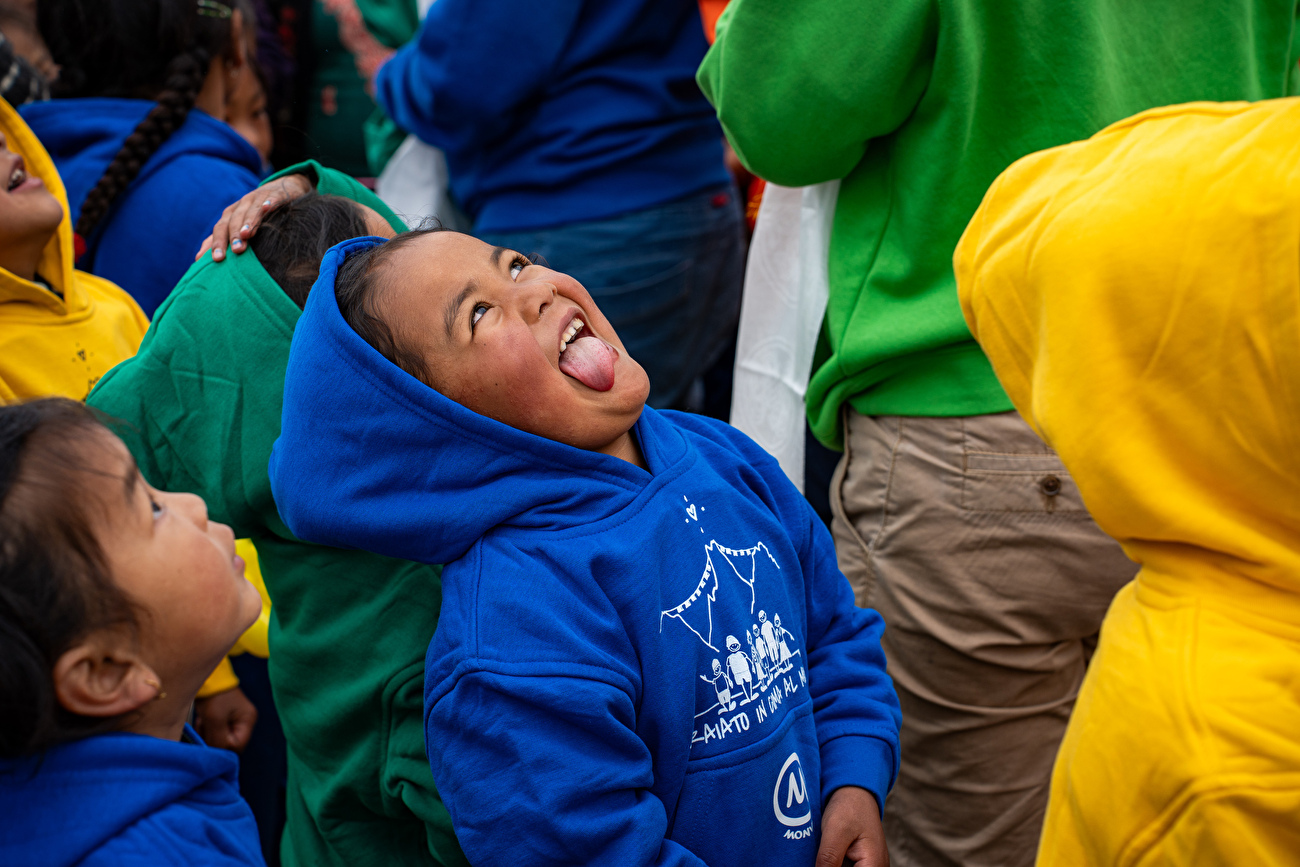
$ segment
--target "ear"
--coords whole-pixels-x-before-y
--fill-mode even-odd
[[[88,717],[110,717],[132,712],[159,697],[161,685],[157,675],[130,647],[122,637],[98,633],[63,653],[54,665],[53,678],[59,703],[69,712]]]

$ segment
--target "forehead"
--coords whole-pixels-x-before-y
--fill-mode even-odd
[[[395,286],[408,302],[442,302],[460,291],[468,282],[493,272],[490,257],[493,247],[473,237],[452,231],[438,231],[422,235],[400,246],[388,259],[388,264]]]

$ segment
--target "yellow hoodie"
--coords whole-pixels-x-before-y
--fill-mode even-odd
[[[0,99],[0,126],[11,151],[22,156],[29,173],[39,178],[63,208],[64,218],[44,249],[37,271],[62,297],[44,287],[0,268],[0,403],[56,395],[83,400],[97,380],[114,365],[136,353],[149,322],[135,301],[115,284],[74,268],[73,235],[65,189],[46,151],[18,114]]]
[[[955,266],[964,316],[1018,410],[1065,461],[1095,519],[1143,569],[1114,601],[1057,760],[1039,857],[1039,865],[1300,865],[1300,99],[1256,103],[1198,103],[1149,111],[1107,128],[1091,139],[1026,157],[1005,171],[990,189],[956,250]]]

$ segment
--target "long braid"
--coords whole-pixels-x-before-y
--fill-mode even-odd
[[[198,46],[176,55],[167,65],[163,86],[157,98],[157,103],[133,131],[82,204],[74,232],[82,239],[88,239],[118,197],[136,177],[149,159],[184,122],[193,106],[206,77],[212,57],[206,48]]]

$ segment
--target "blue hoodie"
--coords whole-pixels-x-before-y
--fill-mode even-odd
[[[66,743],[35,756],[0,761],[0,862],[11,867],[111,867],[264,865],[253,815],[237,789],[238,759],[230,752],[205,746],[194,731],[186,725],[184,742],[175,742],[149,736],[124,733],[104,734]]]
[[[261,159],[256,150],[227,124],[196,108],[190,112],[184,124],[159,147],[86,241],[86,251],[77,266],[116,283],[131,294],[149,317],[187,271],[202,243],[225,208],[258,185],[262,174]],[[74,225],[83,203],[134,128],[156,104],[152,101],[110,98],[58,99],[25,106],[19,111],[50,154],[65,185]]]
[[[431,7],[418,35],[381,68],[376,79],[377,100],[395,123],[445,151],[453,194],[481,232],[541,228],[608,217],[654,206],[731,182],[723,164],[721,128],[693,78],[707,48],[696,0],[623,0],[611,2],[512,0],[440,0]]]
[[[544,439],[476,414],[411,378],[359,338],[338,313],[333,280],[346,254],[381,241],[355,238],[330,250],[295,331],[286,375],[282,430],[269,462],[273,496],[285,522],[300,539],[445,565],[440,626],[426,660],[425,723],[431,768],[465,853],[472,864],[799,865],[813,864],[824,800],[840,785],[862,786],[882,804],[897,771],[899,708],[878,642],[884,625],[875,611],[856,608],[826,528],[769,456],[737,430],[703,417],[645,409],[633,430],[650,471],[610,456]]]

